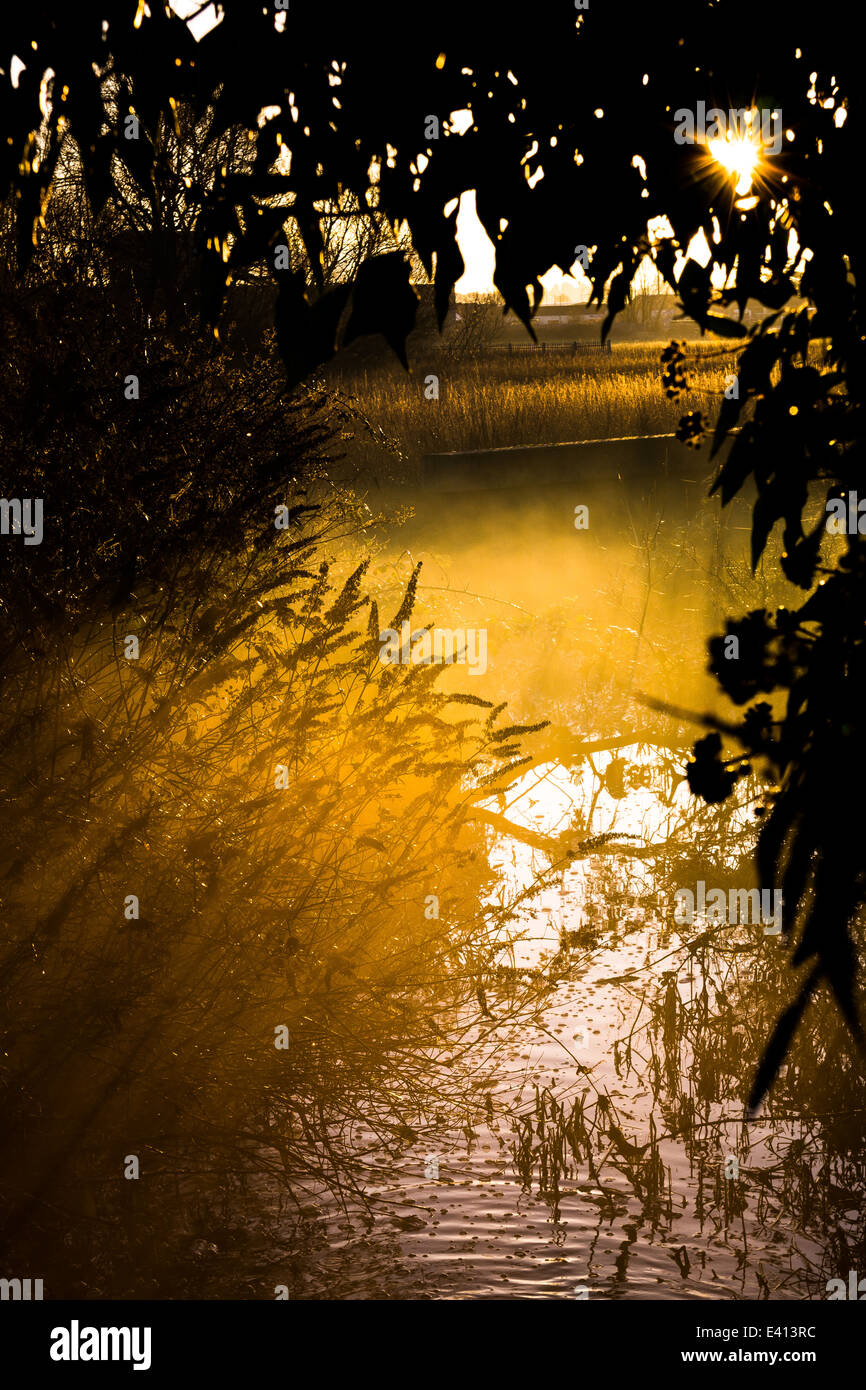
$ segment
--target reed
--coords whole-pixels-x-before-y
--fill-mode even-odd
[[[524,358],[493,354],[461,362],[438,350],[412,362],[410,374],[390,362],[351,373],[336,371],[327,378],[332,388],[345,397],[392,443],[391,472],[394,479],[414,480],[423,454],[675,432],[681,416],[697,409],[714,416],[725,389],[726,377],[736,372],[736,352],[724,345],[696,343],[689,346],[690,389],[676,400],[667,399],[661,386],[660,343],[614,345],[611,355],[576,359],[536,355]],[[382,441],[356,425],[346,435],[346,459],[352,470],[383,473]],[[430,374],[438,377],[439,399],[427,399]]]

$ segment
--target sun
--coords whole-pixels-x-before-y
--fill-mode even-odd
[[[760,158],[760,146],[752,139],[727,135],[729,137],[709,140],[706,145],[712,157],[732,174],[737,177],[736,192],[740,194],[748,193],[756,167]]]

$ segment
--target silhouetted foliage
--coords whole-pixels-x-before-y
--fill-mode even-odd
[[[0,1047],[0,1233],[6,1260],[50,1259],[52,1292],[93,1296],[106,1289],[152,1296],[201,1291],[194,1238],[198,1212],[212,1238],[218,1195],[250,1184],[257,1224],[281,1187],[297,1209],[307,1183],[362,1201],[367,1158],[354,1152],[352,1136],[363,1127],[368,1149],[432,1127],[438,1108],[462,1106],[460,1059],[447,1059],[431,1088],[428,1051],[461,1044],[481,991],[504,1016],[543,988],[491,978],[497,927],[509,908],[478,906],[487,870],[478,830],[464,825],[476,784],[494,787],[513,776],[519,733],[480,697],[439,693],[439,667],[381,663],[377,602],[363,592],[367,565],[346,560],[369,513],[358,504],[308,500],[337,447],[342,408],[314,382],[287,396],[272,356],[237,363],[186,325],[149,324],[139,300],[119,322],[101,290],[37,280],[32,266],[27,287],[0,297],[7,354],[0,375],[7,477],[50,502],[45,545],[7,549],[0,575],[0,986],[4,999]],[[124,1180],[121,1159],[135,1153],[147,1180],[138,1191]],[[392,621],[412,618],[417,570]],[[134,364],[142,397],[125,399],[124,368]],[[341,549],[344,572],[334,575],[327,546]]]
[[[13,53],[26,63],[15,87],[3,80],[0,180],[13,193],[19,270],[27,267],[66,141],[77,141],[91,210],[104,207],[121,172],[147,200],[153,195],[163,131],[182,109],[194,123],[207,118],[214,139],[247,132],[244,156],[189,189],[203,311],[216,324],[231,277],[254,270],[278,279],[277,332],[290,380],[298,381],[357,334],[382,333],[400,356],[415,315],[409,265],[398,252],[363,263],[354,278],[311,294],[305,268],[277,269],[273,253],[290,220],[314,273],[322,263],[318,208],[351,194],[360,210],[409,227],[414,249],[434,283],[440,324],[463,263],[455,238],[457,197],[475,188],[479,216],[496,248],[495,283],[506,304],[530,327],[545,270],[572,266],[578,243],[592,249],[589,276],[597,299],[607,298],[607,333],[647,255],[702,329],[742,342],[738,396],[722,401],[713,448],[739,430],[716,485],[723,503],[754,481],[753,560],[757,564],[777,523],[783,528],[783,572],[806,596],[798,612],[762,616],[763,639],[747,643],[725,687],[737,703],[775,690],[782,703],[746,711],[737,735],[745,751],[768,767],[779,784],[761,830],[759,861],[763,882],[781,884],[795,963],[814,962],[806,987],[827,981],[857,1034],[850,925],[866,889],[858,823],[845,802],[864,785],[866,678],[863,633],[866,557],[859,533],[822,557],[823,516],[804,526],[808,500],[864,487],[860,407],[866,338],[857,282],[861,254],[859,57],[850,41],[850,7],[790,5],[783,10],[711,0],[661,15],[636,6],[550,7],[533,43],[523,9],[445,4],[404,43],[405,7],[291,7],[280,31],[269,8],[222,0],[218,23],[196,43],[186,25],[159,5],[19,6],[4,18],[2,66],[8,75]],[[674,111],[701,101],[717,106],[776,108],[792,138],[763,160],[750,199],[740,204],[733,180],[696,144],[674,142]],[[714,801],[733,784],[714,746],[701,742],[691,785]],[[751,331],[740,320],[750,300],[773,312]],[[462,136],[448,130],[449,113],[469,108],[473,122]],[[709,260],[678,258],[703,231]],[[53,70],[48,119],[39,110],[45,69]],[[665,217],[671,233],[653,242],[647,223]],[[697,443],[704,423],[692,417],[681,436]],[[141,138],[125,139],[124,117],[137,115]],[[424,133],[432,116],[441,124],[438,140]],[[670,361],[670,386],[680,385],[679,362]],[[769,1056],[782,1056],[780,1031]],[[796,1008],[779,1027],[789,1033]]]

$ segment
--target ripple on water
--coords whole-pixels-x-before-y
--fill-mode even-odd
[[[722,1085],[717,1097],[707,1079],[716,1059],[689,1050],[689,1038],[668,1035],[669,1016],[688,1019],[706,986],[720,1012],[735,984],[716,959],[687,953],[677,932],[666,926],[657,858],[603,854],[568,860],[557,884],[545,890],[515,930],[512,961],[536,968],[563,948],[571,952],[570,967],[538,1019],[499,1029],[502,1046],[488,1087],[495,1114],[480,1112],[471,1140],[458,1124],[369,1167],[370,1224],[346,1228],[344,1219],[324,1201],[319,1221],[320,1249],[307,1270],[299,1296],[341,1298],[540,1298],[665,1299],[803,1298],[821,1296],[816,1279],[828,1233],[786,1206],[775,1141],[791,1143],[798,1127],[794,1118],[751,1131],[738,1188],[742,1204],[733,1206],[719,1168],[742,1139],[742,1096]],[[506,813],[515,826],[543,834],[566,846],[576,823],[584,839],[601,834],[633,835],[633,845],[653,848],[681,836],[686,850],[687,793],[646,745],[596,754],[593,766],[535,768],[509,795]],[[528,1118],[546,1089],[566,1113],[578,1098],[599,1120],[583,1162],[565,1162],[552,1189],[542,1193],[536,1166],[521,1179],[512,1150],[517,1133],[506,1112]],[[531,881],[538,863],[539,847],[500,835],[491,839],[490,863],[514,889]],[[618,770],[614,796],[604,772],[614,757],[637,770],[629,790]],[[747,813],[734,810],[728,827],[742,839]],[[424,1175],[431,1153],[438,1159],[438,1181]],[[839,1221],[851,1218],[850,1198]]]

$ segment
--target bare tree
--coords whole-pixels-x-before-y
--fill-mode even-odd
[[[478,293],[457,304],[445,327],[444,344],[451,354],[461,360],[470,360],[486,354],[501,335],[503,316],[502,300],[494,293]]]

